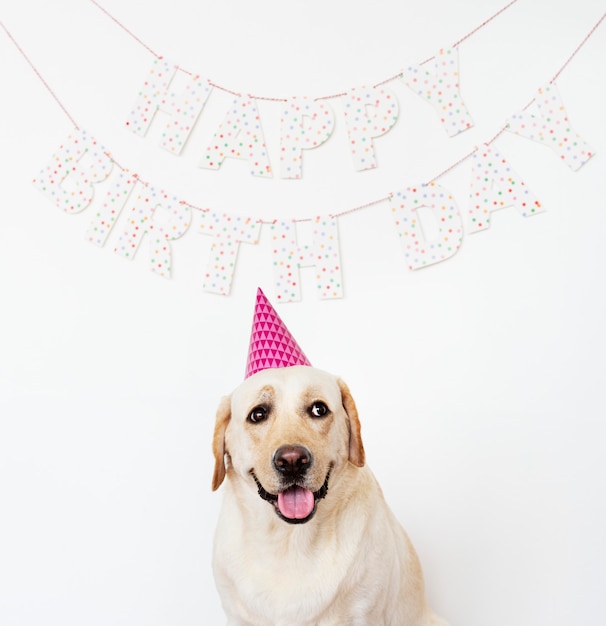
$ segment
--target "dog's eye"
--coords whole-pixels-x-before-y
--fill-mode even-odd
[[[263,421],[267,418],[268,412],[267,408],[263,406],[258,406],[253,409],[248,416],[247,420],[252,423],[258,423]]]
[[[322,402],[318,401],[312,404],[309,410],[311,415],[314,417],[323,417],[327,415],[329,411],[327,405]]]

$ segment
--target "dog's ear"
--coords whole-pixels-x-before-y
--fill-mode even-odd
[[[216,414],[216,420],[213,439],[212,448],[215,459],[214,471],[212,481],[212,490],[215,491],[222,483],[225,477],[226,472],[225,461],[225,434],[227,426],[231,418],[231,397],[226,395],[221,401]]]
[[[349,461],[354,465],[358,467],[363,467],[365,463],[365,453],[361,436],[361,427],[357,409],[349,388],[344,381],[338,378],[338,383],[341,393],[343,406],[349,419]]]

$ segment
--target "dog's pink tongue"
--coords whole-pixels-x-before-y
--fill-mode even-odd
[[[309,516],[313,510],[314,506],[314,494],[309,490],[296,485],[278,494],[278,508],[283,516],[290,519],[303,519]]]

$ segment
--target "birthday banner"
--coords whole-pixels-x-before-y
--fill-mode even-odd
[[[126,258],[134,258],[146,237],[149,268],[159,276],[170,277],[172,264],[171,243],[189,233],[194,212],[200,219],[196,232],[214,237],[203,285],[205,292],[229,295],[240,243],[258,244],[261,227],[270,229],[272,243],[272,260],[275,270],[275,296],[280,303],[301,300],[299,269],[308,266],[315,266],[317,292],[321,299],[341,298],[344,293],[338,227],[338,220],[356,209],[339,214],[318,215],[313,218],[313,243],[309,246],[299,246],[296,229],[297,220],[285,218],[268,222],[256,217],[196,208],[185,200],[140,179],[136,174],[118,164],[107,149],[85,131],[77,129],[69,135],[33,183],[59,208],[69,214],[79,213],[91,205],[93,216],[86,232],[87,240],[98,246],[104,246],[114,228],[120,222],[114,252]],[[401,240],[408,268],[416,270],[451,258],[462,245],[464,230],[474,232],[489,229],[492,211],[513,205],[524,218],[544,211],[540,202],[492,140],[471,153],[470,190],[467,206],[468,219],[465,228],[463,217],[452,194],[434,181],[418,183],[390,193],[372,205],[386,200],[391,207],[395,230]],[[593,150],[573,129],[556,86],[553,82],[539,89],[533,106],[510,117],[506,130],[531,139],[549,147],[561,161],[573,170],[577,170],[593,156]],[[427,241],[422,230],[417,211],[424,206],[432,210],[439,228],[435,238]]]
[[[302,176],[304,151],[319,147],[329,139],[335,126],[335,112],[328,102],[329,98],[341,100],[342,118],[345,124],[354,170],[361,171],[377,168],[374,140],[390,131],[397,122],[400,108],[395,92],[384,85],[359,86],[339,95],[317,98],[299,96],[283,99],[236,94],[206,149],[198,166],[217,171],[228,157],[248,161],[251,175],[269,178],[273,175],[257,103],[260,98],[281,102],[280,131],[280,178],[299,180]],[[171,84],[179,69],[178,64],[158,56],[153,62],[126,123],[127,128],[137,135],[145,136],[158,110],[167,113],[171,118],[162,131],[161,147],[175,155],[180,154],[196,124],[210,95],[215,87],[211,81],[196,74],[189,77],[184,91],[177,93],[171,90]],[[428,69],[416,64],[407,67],[394,79],[411,88],[434,108],[447,135],[453,137],[474,125],[461,96],[458,80],[458,48],[441,49],[435,56],[432,67]]]
[[[353,87],[346,92],[316,97],[301,94],[287,98],[243,94],[183,68],[153,51],[97,2],[91,1],[154,56],[151,66],[141,85],[133,108],[126,122],[126,127],[136,135],[145,136],[159,110],[171,116],[162,131],[160,147],[175,155],[180,155],[214,90],[230,93],[234,98],[203,153],[199,167],[217,171],[228,157],[247,160],[252,176],[269,178],[273,176],[257,102],[263,99],[280,103],[280,177],[286,179],[301,179],[303,171],[303,152],[323,145],[331,136],[336,122],[335,112],[328,100],[340,100],[341,120],[345,124],[353,168],[357,171],[375,169],[377,165],[374,140],[389,132],[398,120],[400,109],[396,93],[385,85],[392,83],[408,87],[435,109],[437,117],[447,136],[454,137],[473,126],[473,121],[460,93],[458,46],[516,2],[512,1],[452,46],[441,49],[432,57],[420,63],[409,63],[397,75],[370,86],[364,85]],[[186,85],[179,93],[173,88],[174,79],[180,73],[186,76]]]
[[[593,156],[594,151],[573,129],[555,80],[604,19],[603,15],[551,81],[541,87],[526,108],[512,114],[498,133],[433,179],[403,186],[368,204],[338,213],[325,213],[301,221],[283,216],[274,220],[198,207],[121,166],[108,149],[83,129],[79,128],[43,78],[36,72],[76,127],[66,138],[34,180],[35,186],[66,214],[77,214],[90,207],[92,216],[85,237],[94,245],[105,246],[111,238],[114,252],[127,259],[144,254],[152,272],[169,279],[173,264],[172,244],[193,231],[213,238],[202,288],[209,293],[229,295],[241,242],[258,246],[261,229],[269,229],[276,302],[300,301],[300,267],[315,267],[317,295],[323,300],[343,297],[343,278],[338,223],[350,213],[388,203],[408,267],[414,271],[452,258],[462,245],[464,233],[489,229],[492,211],[513,206],[524,219],[542,212],[544,207],[496,144],[496,139],[506,130],[546,146],[567,166],[575,172]],[[183,94],[170,93],[170,83],[179,67],[157,56],[126,124],[131,131],[144,136],[159,109],[170,114],[160,145],[174,154],[180,154],[215,84],[194,74]],[[382,85],[361,87],[333,97],[341,98],[355,168],[360,171],[377,166],[372,140],[389,131],[398,117],[396,97]],[[248,159],[253,176],[272,176],[255,97],[237,95],[207,150],[202,165],[217,170],[227,157]],[[335,117],[325,98],[300,97],[282,100],[280,176],[287,178],[301,178],[303,150],[319,146],[330,137]],[[439,52],[431,70],[413,64],[396,77],[432,102],[448,135],[455,137],[473,124],[459,93],[457,46]],[[464,218],[453,195],[435,180],[468,162],[469,191]],[[429,208],[439,228],[431,239],[425,238],[418,209]],[[312,221],[312,244],[300,245],[296,224]],[[24,56],[11,34],[4,29]]]

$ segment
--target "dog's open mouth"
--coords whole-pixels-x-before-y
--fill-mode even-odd
[[[318,490],[314,492],[298,484],[294,484],[281,491],[277,494],[272,494],[266,491],[256,476],[253,470],[250,472],[254,479],[258,489],[259,496],[273,505],[278,516],[285,521],[292,524],[298,524],[307,522],[313,517],[316,511],[317,502],[325,497],[328,491],[328,484],[331,470],[329,469],[322,487]]]

